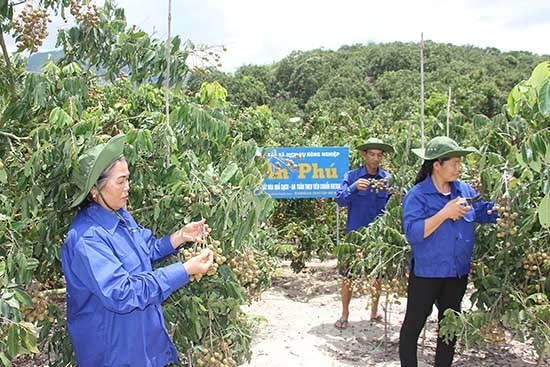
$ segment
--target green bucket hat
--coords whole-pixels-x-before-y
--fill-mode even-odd
[[[426,145],[425,149],[419,148],[412,150],[416,155],[425,160],[432,160],[440,158],[456,157],[460,157],[468,154],[478,152],[476,148],[472,147],[468,147],[464,148],[459,146],[454,140],[448,137],[444,136],[439,136],[430,140]]]
[[[378,149],[388,153],[393,153],[394,151],[393,147],[391,145],[384,143],[381,139],[375,138],[369,138],[365,143],[361,145],[356,148],[357,150],[364,151],[371,149]]]
[[[73,175],[73,181],[80,190],[71,205],[71,208],[80,204],[85,198],[104,170],[115,161],[122,156],[125,138],[125,134],[119,134],[105,143],[96,146],[84,152],[79,158],[79,166]]]

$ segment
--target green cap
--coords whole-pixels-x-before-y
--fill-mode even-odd
[[[384,143],[381,139],[375,138],[369,138],[365,143],[361,145],[356,148],[358,150],[365,151],[371,149],[378,149],[388,153],[393,153],[394,151],[393,147],[391,145]]]
[[[456,157],[460,157],[466,155],[470,153],[478,152],[477,148],[471,147],[465,148],[461,147],[452,139],[448,137],[444,136],[439,136],[434,138],[429,141],[424,149],[420,148],[412,149],[413,152],[421,158],[425,160],[432,160],[440,158]]]
[[[71,208],[80,204],[86,197],[105,169],[122,156],[125,138],[123,133],[111,138],[108,142],[96,146],[84,152],[79,158],[79,164],[78,168],[73,175],[73,181],[79,190],[77,195],[71,204]]]

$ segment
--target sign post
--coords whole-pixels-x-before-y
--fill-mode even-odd
[[[276,148],[264,148],[270,163],[268,175],[264,180],[263,191],[277,199],[318,198],[334,198],[337,191],[340,187],[344,174],[349,170],[349,147],[280,147]],[[339,214],[338,205],[336,205],[336,240],[339,245]]]
[[[349,166],[349,147],[281,147],[279,148],[264,148],[270,163],[268,175],[264,181],[263,190],[274,198],[279,199],[310,198],[334,198],[336,192],[339,188],[344,175],[347,171]]]

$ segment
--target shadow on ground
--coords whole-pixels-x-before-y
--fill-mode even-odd
[[[327,342],[319,347],[341,363],[353,366],[361,365],[366,366],[382,363],[386,363],[390,366],[399,366],[398,338],[400,325],[389,325],[385,331],[384,322],[361,321],[357,322],[350,322],[348,328],[341,330],[335,328],[333,324],[324,323],[309,330],[310,333],[322,338]],[[454,358],[453,367],[536,367],[534,357],[528,362],[524,356],[520,356],[510,351],[510,346],[500,345],[492,345],[482,350],[473,349],[466,352],[458,351]],[[436,346],[436,341],[435,337],[426,339],[423,351],[419,345],[418,351],[419,366],[433,366]],[[541,366],[550,366],[547,361]]]
[[[324,323],[307,331],[327,341],[320,348],[331,355],[341,363],[354,366],[359,365],[368,366],[382,363],[389,366],[400,366],[398,350],[400,322],[395,322],[392,316],[392,323],[377,322],[364,320],[360,321],[350,321],[346,330],[336,329],[332,323]],[[329,294],[339,298],[342,277],[337,272],[336,263],[325,264],[321,263],[310,265],[304,273],[281,276],[275,283],[291,300],[302,302],[307,302],[316,297]],[[490,345],[481,350],[475,349],[464,351],[458,350],[455,356],[453,367],[475,367],[479,366],[496,367],[536,367],[535,356],[519,355],[511,351],[511,347],[507,345]],[[433,366],[436,346],[436,338],[434,334],[425,338],[423,348],[419,345],[418,352],[419,366]],[[434,331],[437,329],[436,320],[429,319],[428,330]],[[550,367],[550,363],[546,362],[542,365]]]
[[[359,364],[368,366],[368,363],[376,364],[374,363],[398,361],[398,340],[391,336],[396,333],[395,326],[389,326],[387,331],[385,331],[384,322],[364,321],[350,321],[347,328],[343,330],[335,328],[333,324],[324,323],[309,330],[310,333],[326,340],[326,343],[319,347],[342,363],[355,366]]]
[[[338,274],[334,265],[314,265],[310,266],[303,271],[297,274],[288,271],[281,275],[274,276],[272,279],[272,288],[283,292],[283,294],[294,301],[301,302],[308,302],[313,298],[323,295],[332,294],[339,298],[342,277]]]

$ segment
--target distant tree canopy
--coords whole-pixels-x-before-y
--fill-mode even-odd
[[[420,91],[420,61],[418,44],[395,42],[394,43],[345,46],[336,51],[319,49],[293,52],[283,59],[270,65],[244,65],[233,74],[213,71],[204,75],[193,75],[188,85],[192,92],[197,91],[203,81],[219,81],[228,91],[228,101],[242,107],[252,107],[267,104],[275,114],[289,115],[299,113],[305,118],[315,115],[320,110],[334,114],[345,112],[353,114],[359,110],[376,110],[395,120],[406,118],[419,111]],[[471,46],[457,46],[426,41],[424,50],[425,90],[426,114],[436,117],[446,111],[449,86],[452,90],[451,111],[468,119],[479,113],[492,117],[500,113],[509,91],[517,83],[545,58],[528,52],[502,52],[494,48],[479,48]]]

